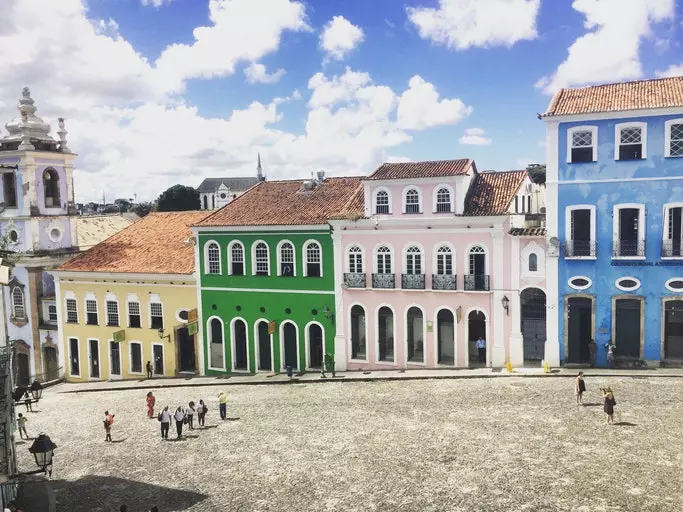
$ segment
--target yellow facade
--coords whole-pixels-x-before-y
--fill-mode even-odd
[[[189,275],[117,274],[115,278],[97,273],[56,271],[55,286],[57,295],[59,352],[66,382],[81,382],[99,380],[146,379],[146,364],[149,360],[153,366],[154,377],[200,374],[202,366],[199,335],[189,335],[187,313],[197,308],[197,296],[194,278]],[[114,333],[121,330],[125,333],[124,341],[114,342]],[[159,330],[159,320],[163,318],[163,334]]]

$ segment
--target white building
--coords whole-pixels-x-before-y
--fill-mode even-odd
[[[258,155],[257,172],[256,177],[207,178],[199,185],[198,190],[200,197],[200,210],[209,210],[220,209],[261,181],[265,180],[262,170],[260,155]]]

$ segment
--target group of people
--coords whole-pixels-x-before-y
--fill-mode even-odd
[[[601,388],[603,395],[604,402],[603,405],[603,409],[607,416],[607,424],[613,424],[614,407],[616,403],[612,389],[609,386],[605,388]],[[582,399],[586,389],[585,381],[583,372],[580,372],[575,380],[575,392],[577,405],[583,405]]]
[[[157,415],[157,419],[160,423],[161,435],[162,439],[167,440],[171,424],[174,420],[176,427],[177,439],[181,439],[184,425],[187,425],[189,430],[194,430],[194,418],[196,413],[197,419],[197,423],[199,427],[205,427],[205,418],[209,409],[201,398],[197,404],[193,401],[189,402],[186,409],[179,405],[173,414],[166,405]],[[154,417],[154,408],[156,404],[156,398],[150,390],[147,394],[146,401],[148,419]],[[221,391],[218,396],[220,416],[222,420],[225,420],[227,415],[227,396]]]

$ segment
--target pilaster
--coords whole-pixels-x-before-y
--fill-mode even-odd
[[[558,123],[546,121],[546,160],[547,164],[546,173],[546,230],[547,234],[546,265],[547,319],[547,325],[545,349],[545,360],[552,366],[559,366],[561,361],[560,357],[559,308],[559,249],[548,242],[552,237],[560,238],[558,230],[558,209],[559,205],[558,176],[559,155],[558,148]]]
[[[39,306],[42,287],[42,268],[27,268],[28,283],[27,281],[25,301],[30,313],[30,322],[32,339],[31,344],[33,354],[34,368],[34,376],[43,372],[42,357],[39,328],[40,318]]]
[[[493,245],[493,290],[491,308],[491,316],[493,319],[493,338],[492,343],[488,343],[492,350],[487,350],[487,362],[488,366],[501,367],[505,365],[505,346],[504,342],[506,317],[502,305],[502,299],[505,295],[504,286],[504,234],[501,227],[497,227],[492,233]]]
[[[64,301],[61,292],[61,282],[59,276],[54,276],[55,290],[55,300],[57,312],[57,338],[56,342],[57,346],[59,365],[62,369],[62,373],[59,377],[66,375],[67,369],[67,364],[68,360],[66,356],[66,348],[64,340],[64,336],[63,325],[65,325],[64,310],[63,312]]]
[[[521,330],[521,311],[520,288],[520,242],[519,237],[513,236],[511,239],[510,269],[511,281],[510,305],[511,325],[511,333],[509,343],[509,360],[513,366],[523,366],[524,359],[523,336]]]
[[[344,327],[346,315],[344,314],[343,293],[342,282],[343,284],[343,262],[342,235],[339,227],[333,227],[331,233],[333,243],[334,267],[334,285],[335,307],[335,325],[336,329],[334,342],[335,350],[335,367],[336,371],[346,371],[347,367],[347,344],[344,332]]]
[[[211,348],[204,343],[204,333],[203,329],[204,323],[204,319],[202,307],[201,284],[199,237],[197,232],[193,230],[192,238],[194,246],[195,272],[194,273],[197,307],[198,328],[196,336],[195,345],[198,349],[198,366],[197,371],[199,375],[205,375],[205,347],[207,351]]]

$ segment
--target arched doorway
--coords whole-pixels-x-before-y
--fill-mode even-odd
[[[233,346],[234,353],[233,358],[234,370],[248,370],[247,343],[247,338],[246,325],[244,321],[240,319],[236,319],[233,324],[233,339],[234,347]]]
[[[455,323],[453,313],[447,309],[441,309],[437,315],[437,338],[438,350],[437,363],[445,365],[455,365]]]
[[[539,361],[544,359],[544,352],[546,337],[546,296],[543,290],[536,288],[527,288],[521,292],[520,296],[521,308],[521,329],[523,340],[523,352],[524,360],[533,361]]]
[[[424,317],[420,308],[413,306],[408,309],[406,321],[407,357],[408,362],[413,362],[424,363],[424,338],[423,334],[424,328]]]
[[[268,331],[268,323],[262,320],[258,322],[257,327],[258,349],[259,354],[258,361],[258,370],[265,371],[272,371],[271,342],[271,337]]]
[[[189,328],[186,326],[176,328],[177,355],[179,363],[179,371],[182,372],[194,373],[196,370],[195,337],[195,336],[189,334]]]
[[[318,369],[322,368],[323,348],[323,331],[319,324],[310,324],[308,328],[309,361],[309,367]]]
[[[16,377],[16,386],[29,386],[30,382],[30,374],[29,355],[25,353],[16,353],[16,363],[15,367]]]
[[[50,346],[45,346],[43,349],[43,356],[45,376],[44,377],[45,381],[49,381],[56,380],[59,376],[59,368],[57,354],[57,348]]]
[[[683,361],[683,300],[665,301],[664,337],[664,358],[668,360],[672,360],[680,362]]]
[[[470,363],[476,365],[486,365],[487,358],[486,353],[490,348],[491,340],[486,339],[486,316],[482,311],[476,310],[470,312],[468,316],[468,338],[470,359]],[[486,343],[486,348],[482,355],[480,354],[475,342],[481,337]]]
[[[224,367],[224,347],[223,324],[219,318],[213,318],[209,320],[210,346],[210,368],[221,369]]]
[[[284,351],[283,366],[284,368],[291,367],[294,369],[298,369],[298,350],[297,327],[290,321],[283,323],[282,332]]]

